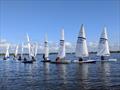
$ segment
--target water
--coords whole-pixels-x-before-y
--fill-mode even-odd
[[[21,63],[18,61],[9,60],[7,61],[0,60],[0,90],[97,90],[120,90],[120,53],[113,53],[110,58],[117,58],[118,60],[117,62],[103,63],[98,62],[95,64],[66,64],[68,65],[63,64],[59,65],[47,63],[43,63],[39,61],[42,59],[42,55],[38,56],[38,61],[32,64],[25,64]],[[67,59],[71,59],[75,58],[73,54],[68,54],[67,57]],[[53,55],[50,55],[51,60],[55,59],[56,55],[54,53]],[[92,59],[96,59],[95,55],[91,53],[90,58]]]

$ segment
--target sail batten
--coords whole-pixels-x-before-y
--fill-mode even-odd
[[[105,28],[104,26],[103,33],[102,31],[101,35],[98,47],[97,55],[100,56],[109,56],[110,54],[108,41],[107,30],[106,26]]]
[[[82,24],[78,37],[76,47],[76,52],[75,50],[76,54],[75,52],[76,57],[87,57],[88,55],[88,51],[86,39],[85,30],[83,25]]]

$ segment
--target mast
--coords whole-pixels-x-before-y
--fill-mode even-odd
[[[64,29],[62,29],[61,32],[61,36],[60,45],[59,49],[58,56],[59,57],[62,59],[63,58],[65,58],[65,46],[64,33]]]
[[[89,55],[88,52],[87,44],[86,39],[85,30],[83,25],[82,23],[81,27],[78,37],[76,47],[75,53],[76,57],[82,58],[83,57],[87,57]]]
[[[105,26],[103,29],[103,33],[102,31],[101,36],[99,42],[97,54],[99,56],[110,56],[110,54],[108,42],[107,29]]]

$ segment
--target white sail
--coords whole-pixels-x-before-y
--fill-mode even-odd
[[[34,44],[30,44],[30,54],[29,52],[30,56],[35,57],[35,48]]]
[[[83,25],[82,24],[78,37],[76,46],[76,50],[75,53],[76,57],[87,57],[89,55],[88,52],[87,44],[86,39],[85,30]]]
[[[49,49],[48,44],[47,35],[45,35],[44,48],[45,58],[48,58],[49,56]]]
[[[27,41],[30,42],[30,39],[28,33],[26,34],[27,38]]]
[[[59,48],[58,57],[62,58],[60,59],[65,58],[65,47],[64,34],[64,29],[62,29],[61,34],[60,47]]]
[[[24,48],[24,44],[22,42],[21,51],[21,58],[23,56]]]
[[[29,35],[27,33],[27,44],[29,52],[29,57],[31,57],[31,47]]]
[[[35,50],[35,58],[38,52],[38,45],[36,41]]]
[[[6,50],[6,52],[5,57],[8,58],[9,56],[9,49],[10,45],[8,43]]]
[[[18,44],[16,47],[15,54],[15,58],[18,54]]]
[[[104,29],[101,35],[98,47],[97,55],[100,56],[109,56],[110,54],[108,42],[107,30],[105,26]]]

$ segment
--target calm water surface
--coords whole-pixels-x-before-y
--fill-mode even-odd
[[[35,63],[31,64],[25,64],[21,63],[18,61],[8,60],[6,61],[0,60],[0,90],[120,90],[120,53],[113,53],[110,58],[117,58],[118,60],[117,62],[103,63],[98,62],[95,64],[66,64],[68,65],[63,64],[59,65],[47,63],[43,63],[39,61],[42,59],[42,57],[43,56],[39,55],[37,60]],[[66,58],[71,60],[75,58],[73,54],[68,54]],[[51,55],[50,54],[50,59],[54,60],[56,56],[55,54]],[[91,53],[90,58],[92,59],[96,59],[95,55]]]

